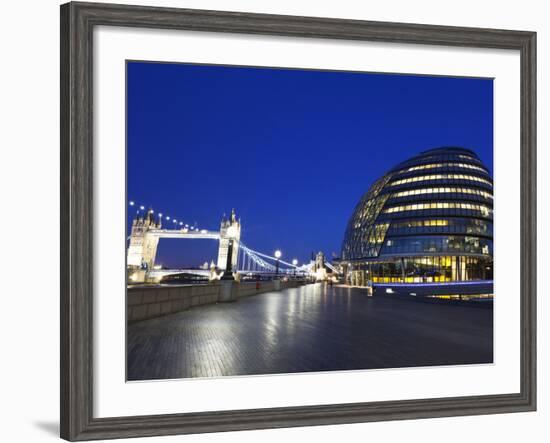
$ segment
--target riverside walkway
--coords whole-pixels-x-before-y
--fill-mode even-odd
[[[128,380],[142,380],[195,377],[210,377],[304,372],[486,363],[493,361],[493,310],[466,306],[426,303],[397,299],[386,296],[367,297],[362,289],[315,284],[274,292],[270,292],[241,299],[237,302],[201,306],[179,313],[135,323],[128,325]]]

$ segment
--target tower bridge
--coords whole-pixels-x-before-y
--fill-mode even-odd
[[[338,273],[337,269],[324,260],[324,256],[320,252],[316,260],[299,266],[296,260],[290,263],[283,260],[251,249],[241,242],[241,223],[233,209],[229,218],[223,217],[218,231],[190,227],[186,225],[174,223],[175,228],[171,229],[162,226],[162,214],[155,215],[154,210],[150,209],[142,214],[138,213],[132,222],[131,231],[127,253],[127,269],[129,281],[134,283],[149,282],[159,282],[168,275],[173,276],[180,274],[190,274],[211,280],[223,278],[224,273],[237,274],[270,275],[274,274],[306,276],[321,279],[327,278],[325,266],[333,272]],[[155,263],[159,240],[163,238],[178,239],[204,239],[217,240],[219,243],[217,261],[211,263],[210,269],[163,269]]]

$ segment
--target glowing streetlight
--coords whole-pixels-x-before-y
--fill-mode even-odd
[[[170,219],[170,217],[168,216],[166,216],[166,220],[169,221]]]
[[[282,253],[280,250],[276,250],[274,253],[274,257],[276,258],[276,275],[277,277],[279,273],[279,269],[280,259],[282,255]]]
[[[295,267],[294,270],[294,276],[296,276],[296,268],[298,264],[298,260],[297,259],[293,259],[292,261],[292,265]]]
[[[144,206],[140,206],[140,210],[144,210],[146,208]]]
[[[132,201],[130,201],[129,204],[130,206],[134,206],[135,203]]]

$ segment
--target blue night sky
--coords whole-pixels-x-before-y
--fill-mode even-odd
[[[221,216],[235,208],[242,221],[242,240],[249,248],[269,254],[280,248],[284,259],[308,260],[312,252],[322,250],[330,257],[334,253],[338,255],[347,221],[360,197],[378,177],[397,163],[424,150],[441,146],[460,146],[473,149],[492,172],[493,165],[493,83],[491,79],[478,79],[239,67],[127,62],[127,117],[128,199],[203,229],[218,229]],[[159,244],[157,262],[169,267],[196,266],[217,257],[217,242],[210,240],[163,240]],[[136,212],[130,207],[129,222]]]

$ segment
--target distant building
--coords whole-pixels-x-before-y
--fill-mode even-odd
[[[313,270],[314,271],[316,280],[319,281],[326,280],[327,276],[327,271],[325,263],[325,258],[324,254],[321,251],[316,254]]]
[[[487,169],[473,151],[464,148],[446,147],[429,150],[399,164],[374,183],[357,204],[347,226],[343,243],[340,263],[343,267],[347,282],[354,285],[365,285],[369,280],[375,283],[400,283],[445,282],[493,279],[493,181]]]

